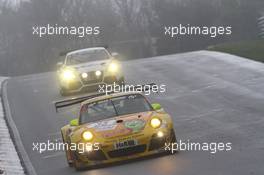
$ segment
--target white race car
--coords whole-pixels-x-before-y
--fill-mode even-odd
[[[60,62],[56,65],[59,66],[58,75],[60,90],[61,95],[65,95],[71,93],[79,92],[87,90],[91,90],[93,91],[97,90],[99,85],[104,84],[111,84],[115,83],[120,85],[124,83],[124,76],[122,70],[122,66],[120,62],[116,59],[114,54],[110,54],[104,47],[92,47],[94,48],[89,48],[75,51],[67,53],[64,62]]]

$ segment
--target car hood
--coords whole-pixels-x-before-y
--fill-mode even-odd
[[[106,139],[109,138],[117,137],[126,135],[141,132],[145,128],[151,116],[155,115],[155,112],[151,111],[149,112],[145,112],[127,115],[124,115],[119,117],[103,120],[97,122],[86,124],[84,127],[90,130],[96,135],[100,137],[102,137]]]
[[[99,70],[104,70],[106,66],[110,63],[111,60],[101,60],[99,61],[89,62],[76,65],[70,66],[72,67],[79,72],[87,72]]]

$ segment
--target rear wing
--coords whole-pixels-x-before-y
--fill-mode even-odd
[[[55,107],[56,111],[57,113],[58,111],[58,109],[74,105],[81,103],[84,101],[97,97],[106,95],[106,92],[99,92],[97,93],[96,93],[79,97],[72,98],[64,100],[54,102]],[[143,90],[140,92],[152,90],[154,85],[155,86],[157,85],[154,83],[149,83],[151,84],[139,85],[135,86],[134,89],[140,88]],[[128,85],[128,87],[124,86],[123,89],[120,89],[120,92],[129,92],[130,88]],[[118,93],[119,92],[112,91],[107,93],[108,95],[116,93]]]
[[[72,52],[78,50],[82,50],[80,49],[69,49],[71,50],[66,50],[59,53],[59,56],[65,56],[68,54],[66,53]],[[109,45],[94,45],[96,46],[86,47],[88,48],[95,47],[102,47],[106,49],[110,48],[107,46]],[[82,49],[86,49],[86,48],[82,48]]]

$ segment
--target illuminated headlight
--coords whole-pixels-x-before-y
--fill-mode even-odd
[[[87,73],[83,73],[81,74],[82,78],[86,79],[88,76],[88,74]]]
[[[62,78],[67,81],[71,81],[75,79],[75,75],[73,70],[64,70],[62,74]]]
[[[162,131],[158,131],[157,134],[157,136],[161,138],[162,136],[163,138],[164,134]]]
[[[113,62],[111,63],[110,63],[109,67],[109,71],[113,73],[114,73],[118,72],[119,68],[119,67],[118,63],[114,62]]]
[[[95,72],[96,77],[97,76],[101,76],[102,72],[98,70],[98,71]]]
[[[155,129],[160,127],[162,122],[161,121],[159,118],[154,118],[152,119],[151,119],[150,124],[154,129],[155,127]]]
[[[91,141],[92,140],[94,136],[93,136],[92,132],[88,131],[84,131],[86,132],[83,132],[82,137],[85,141]]]

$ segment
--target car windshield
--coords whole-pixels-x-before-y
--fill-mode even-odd
[[[82,106],[80,114],[80,122],[81,124],[85,123],[92,122],[109,118],[121,115],[123,115],[142,112],[149,111],[153,110],[151,106],[147,100],[146,101],[145,97],[139,94],[135,94],[131,95],[127,95],[119,97],[117,97],[88,104]]]
[[[88,62],[94,61],[105,60],[109,58],[109,56],[107,52],[103,49],[92,49],[94,50],[89,50],[77,52],[72,54],[68,55],[66,59],[66,64],[69,65],[74,65],[83,63]]]

